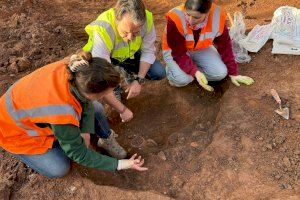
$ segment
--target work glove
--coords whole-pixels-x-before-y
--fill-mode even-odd
[[[214,88],[208,85],[208,82],[205,76],[202,72],[198,71],[195,73],[195,76],[197,80],[200,85],[201,86],[206,90],[211,92],[214,91]]]
[[[88,65],[88,62],[82,58],[83,57],[76,55],[78,54],[73,54],[70,58],[69,67],[72,72],[76,72],[77,71],[81,68]]]
[[[142,167],[143,163],[144,165],[144,159],[141,159],[141,156],[140,156],[136,159],[137,154],[135,154],[129,159],[123,159],[118,161],[118,163],[117,170],[121,170],[132,169],[139,171],[145,171],[149,169],[145,167]]]
[[[254,83],[254,81],[251,77],[238,75],[236,76],[234,76],[230,75],[231,81],[234,85],[239,86],[240,86],[240,83],[247,84],[245,85],[250,85]]]

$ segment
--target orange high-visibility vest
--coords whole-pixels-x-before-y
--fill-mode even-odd
[[[213,3],[208,15],[208,19],[207,23],[201,30],[200,34],[199,39],[196,45],[194,39],[193,30],[188,27],[184,15],[185,9],[183,5],[176,7],[169,11],[166,16],[172,20],[175,23],[178,30],[186,39],[186,47],[188,51],[195,51],[207,48],[212,45],[213,45],[213,41],[215,37],[220,36],[223,32],[226,20],[226,15],[225,11],[218,6]],[[171,54],[171,50],[167,42],[167,31],[165,28],[162,38],[162,46],[164,57],[167,54]]]
[[[11,86],[8,90],[0,99],[0,146],[11,153],[18,154],[42,154],[51,148],[55,139],[50,127],[42,128],[36,125],[37,123],[60,124],[71,124],[79,127],[79,125],[82,109],[81,105],[71,93],[70,90],[70,85],[68,81],[69,75],[64,61],[59,61],[45,66],[24,77]]]

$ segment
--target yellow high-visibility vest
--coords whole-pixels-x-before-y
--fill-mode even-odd
[[[153,27],[153,18],[152,13],[146,10],[146,23],[142,27],[140,35],[136,36],[133,41],[128,42],[130,43],[125,42],[119,34],[117,29],[114,8],[112,8],[99,15],[97,19],[90,24],[85,27],[85,30],[89,36],[88,42],[82,49],[87,52],[91,51],[94,44],[94,32],[98,33],[102,39],[105,43],[107,48],[111,53],[111,58],[116,59],[121,62],[129,58],[134,58],[134,54],[141,48],[142,42],[142,37],[151,31]]]

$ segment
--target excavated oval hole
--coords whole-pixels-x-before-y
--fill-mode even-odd
[[[215,121],[220,108],[220,102],[221,98],[228,86],[226,81],[214,85],[215,93],[209,93],[198,87],[196,83],[182,88],[178,88],[170,87],[166,81],[162,81],[144,85],[142,94],[138,97],[126,102],[126,105],[134,112],[134,119],[128,123],[121,123],[116,113],[110,113],[110,118],[112,122],[112,127],[119,136],[117,139],[122,146],[125,147],[129,155],[136,153],[142,155],[146,162],[145,164],[150,170],[146,172],[137,172],[129,170],[115,173],[105,172],[94,169],[88,169],[80,166],[76,167],[81,175],[91,180],[96,184],[117,187],[125,189],[138,190],[152,190],[175,197],[184,185],[193,174],[201,169],[201,152],[211,143],[214,130]],[[132,147],[132,141],[138,136],[144,137],[144,143],[140,148]]]

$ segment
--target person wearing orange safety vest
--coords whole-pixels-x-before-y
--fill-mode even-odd
[[[95,119],[92,101],[100,100],[116,86],[120,81],[119,73],[105,60],[101,58],[91,58],[89,54],[81,53],[60,61],[52,63],[41,68],[22,78],[12,85],[8,90],[0,99],[0,147],[9,152],[27,165],[41,174],[50,178],[61,177],[68,173],[70,166],[70,159],[75,161],[85,166],[110,171],[120,170],[129,168],[141,171],[148,169],[143,166],[143,160],[135,155],[128,159],[119,160],[99,153],[88,148],[89,140],[89,133],[95,133],[95,127],[101,124],[95,124]]]
[[[212,0],[186,0],[184,4],[174,8],[169,11],[166,16],[167,20],[167,25],[164,31],[162,41],[163,57],[166,63],[166,72],[170,85],[178,87],[184,86],[192,82],[195,77],[199,84],[205,89],[212,92],[214,88],[208,85],[208,81],[219,81],[223,79],[228,75],[230,76],[232,83],[238,86],[242,83],[249,85],[255,81],[252,78],[245,76],[238,75],[237,64],[234,58],[231,41],[226,23],[226,13],[221,7],[213,3]]]

